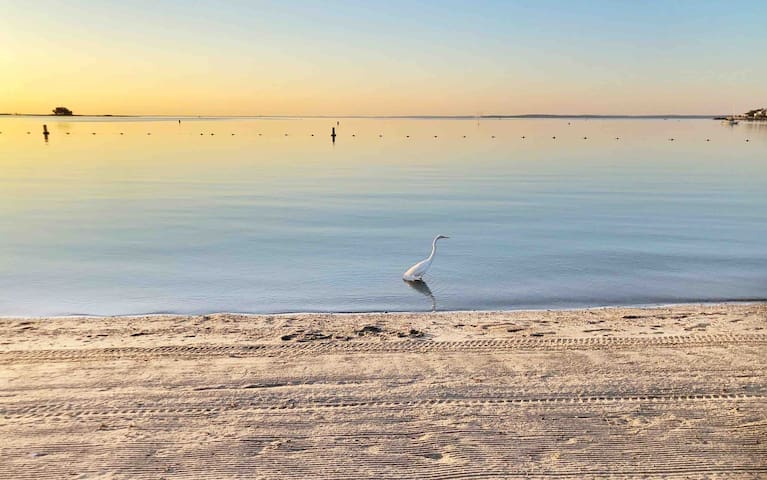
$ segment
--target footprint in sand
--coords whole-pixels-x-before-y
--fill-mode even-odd
[[[293,333],[287,334],[280,337],[282,341],[296,340],[296,342],[306,342],[318,340],[323,340],[331,338],[331,336],[322,332],[318,331],[302,332],[304,331],[298,331]]]
[[[421,338],[425,336],[425,332],[415,329],[410,329],[408,333],[403,332],[399,332],[398,331],[397,336],[401,338],[407,337],[412,338]]]
[[[545,335],[549,335],[556,334],[556,332],[554,331],[549,331],[545,332],[535,332],[530,334],[531,337],[542,337]]]
[[[684,328],[685,331],[694,331],[692,330],[699,331],[705,331],[706,329],[710,324],[705,322],[702,322],[695,325],[689,326]]]
[[[358,336],[362,336],[370,334],[378,334],[382,332],[382,330],[380,327],[372,325],[368,325],[355,332]]]
[[[443,458],[443,455],[440,453],[436,452],[434,453],[430,453],[422,455],[426,458],[428,458],[434,460],[439,460]]]

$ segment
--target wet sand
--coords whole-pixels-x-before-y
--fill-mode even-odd
[[[617,308],[578,311],[336,315],[322,314],[264,316],[223,314],[200,316],[156,316],[97,318],[0,319],[0,478],[18,479],[299,478],[396,479],[601,478],[767,478],[767,304],[732,304],[644,309]]]

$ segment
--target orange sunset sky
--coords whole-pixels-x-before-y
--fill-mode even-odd
[[[1,0],[0,5],[0,112],[46,113],[61,104],[83,114],[272,115],[448,115],[548,113],[647,114],[712,114],[738,112],[767,104],[767,37],[765,1],[707,2],[577,2],[555,1],[533,2],[313,2],[51,1]]]

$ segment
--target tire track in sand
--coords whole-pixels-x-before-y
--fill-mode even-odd
[[[169,345],[153,347],[124,347],[81,349],[39,350],[15,350],[0,352],[0,363],[28,361],[73,361],[170,356],[271,356],[319,355],[326,354],[419,353],[477,352],[488,353],[499,353],[516,350],[612,350],[638,348],[710,347],[734,345],[767,345],[767,334],[748,334],[738,335],[718,334],[711,335],[669,336],[645,338],[632,337],[558,338],[529,338],[453,341],[410,340],[389,342],[321,341],[304,343],[225,345],[216,344],[188,345]]]

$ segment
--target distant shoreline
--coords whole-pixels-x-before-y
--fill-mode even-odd
[[[19,117],[35,117],[58,118],[80,117],[107,118],[113,117],[118,118],[167,118],[171,119],[216,118],[352,118],[363,119],[367,118],[374,119],[468,119],[555,119],[714,119],[727,116],[728,115],[687,115],[677,114],[655,115],[611,115],[589,114],[530,114],[508,115],[504,114],[472,115],[186,115],[152,114],[131,115],[123,114],[87,114],[61,115],[26,113],[0,113],[0,116]]]

